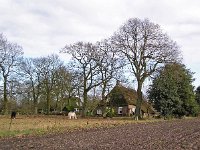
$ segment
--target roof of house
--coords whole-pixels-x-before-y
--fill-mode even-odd
[[[135,105],[136,107],[137,99],[137,91],[133,89],[125,87],[120,84],[116,84],[116,85],[110,92],[107,96],[107,98],[111,98],[109,99],[114,102],[115,101],[119,101],[117,100],[123,99],[123,100],[126,104],[127,105]],[[143,112],[155,113],[155,111],[151,104],[147,102],[147,100],[143,95],[143,99],[142,103],[141,108]]]

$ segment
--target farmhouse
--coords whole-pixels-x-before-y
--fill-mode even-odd
[[[97,111],[97,115],[101,115],[103,110],[103,106],[107,105],[106,106],[107,108],[111,108],[115,110],[114,111],[115,115],[119,115],[126,116],[134,115],[136,107],[137,97],[137,92],[133,89],[122,86],[120,83],[117,83],[116,85],[110,92],[106,97],[106,102],[101,102],[98,107]],[[155,114],[156,112],[150,103],[149,104],[145,98],[143,98],[143,100],[141,108],[141,115],[144,117],[148,116],[152,114]]]

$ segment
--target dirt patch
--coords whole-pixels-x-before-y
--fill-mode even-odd
[[[153,149],[151,150],[160,149],[167,149],[165,150],[174,149],[200,149],[200,118],[196,118],[192,119],[185,119],[181,120],[167,121],[147,123],[131,124],[122,126],[112,127],[113,128],[94,129],[64,133],[44,135],[45,136],[19,137],[4,139],[0,139],[0,149],[8,150],[13,149],[20,149],[18,150],[27,149],[74,149],[96,149],[132,149]]]

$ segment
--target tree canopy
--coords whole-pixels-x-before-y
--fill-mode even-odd
[[[196,100],[200,106],[200,86],[198,86],[195,92],[196,95],[195,96]]]
[[[166,117],[169,116],[178,116],[180,117],[184,115],[197,115],[199,110],[199,106],[198,106],[194,96],[194,88],[192,84],[193,79],[192,77],[193,73],[182,64],[174,63],[170,64],[168,64],[163,67],[159,72],[153,81],[153,82],[148,92],[150,101],[154,104],[154,106],[161,114],[162,115]]]

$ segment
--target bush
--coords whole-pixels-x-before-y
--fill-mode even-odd
[[[107,108],[106,111],[106,117],[110,117],[111,118],[115,116],[115,113],[113,108]]]
[[[66,106],[61,110],[67,112],[74,111],[75,110],[73,106]]]

